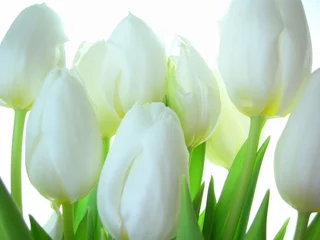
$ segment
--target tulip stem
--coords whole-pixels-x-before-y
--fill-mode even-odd
[[[308,212],[298,212],[298,216],[297,223],[294,236],[294,240],[301,240],[305,239],[305,235],[307,228],[310,215],[310,213]]]
[[[191,199],[194,199],[198,192],[200,188],[202,180],[204,165],[205,157],[206,141],[195,148],[189,150],[190,156],[189,176],[190,180],[190,189]]]
[[[74,238],[74,227],[73,229],[74,224],[73,207],[71,204],[67,203],[63,203],[62,206],[63,214],[63,218],[64,236],[64,240],[73,240]]]
[[[23,110],[19,109],[15,109],[14,116],[14,126],[12,139],[11,160],[11,195],[21,213],[22,213],[22,197],[21,190],[22,192],[21,183],[21,157],[22,153],[23,135],[25,119],[27,111],[23,109]]]
[[[245,157],[241,173],[239,177],[239,186],[234,191],[234,197],[237,201],[233,201],[230,211],[230,213],[223,231],[222,240],[232,240],[240,217],[247,192],[249,186],[252,173],[256,157],[260,136],[265,120],[262,116],[255,116],[250,118],[250,126],[249,135],[247,141],[247,145],[245,153]]]
[[[109,150],[110,140],[109,138],[105,137],[106,138],[102,138],[102,158],[103,164],[105,160]]]

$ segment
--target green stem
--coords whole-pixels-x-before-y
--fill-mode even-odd
[[[310,213],[308,212],[298,212],[298,216],[297,223],[295,231],[294,240],[301,240],[305,239],[305,235],[307,228],[310,215]]]
[[[109,138],[105,137],[106,138],[102,138],[102,161],[104,162],[106,158],[107,154],[109,150],[110,140]]]
[[[64,237],[64,240],[73,240],[74,238],[74,227],[73,229],[74,223],[73,224],[74,219],[73,212],[73,207],[72,205],[68,203],[64,203],[63,205],[62,203],[63,217]]]
[[[239,179],[239,187],[235,191],[234,197],[235,199],[232,204],[229,216],[224,229],[222,239],[227,240],[232,240],[239,220],[244,202],[252,173],[256,156],[258,146],[260,137],[261,131],[265,122],[264,118],[260,116],[254,116],[256,117],[251,117],[249,134],[247,144],[245,155],[244,164]]]
[[[22,151],[23,135],[25,119],[27,111],[19,109],[15,109],[14,126],[12,140],[11,164],[11,194],[16,203],[18,208],[21,212],[22,214],[22,197],[21,190],[22,192],[21,183],[21,157]]]
[[[96,186],[91,195],[89,201],[94,201],[92,202],[92,206],[95,210],[96,222],[95,228],[96,234],[95,234],[98,238],[101,237],[101,232],[102,224],[97,211],[97,195],[97,186]],[[104,138],[102,138],[102,162],[104,163],[108,153],[110,145],[110,139],[106,137]]]
[[[193,149],[189,150],[190,156],[189,176],[190,180],[190,190],[191,198],[192,200],[196,196],[201,185],[203,173],[205,158],[206,141],[192,150]]]

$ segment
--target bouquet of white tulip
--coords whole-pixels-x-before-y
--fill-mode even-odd
[[[319,115],[314,110],[320,102],[320,69],[311,74],[311,44],[307,20],[300,0],[234,0],[221,22],[218,64],[220,72],[212,71],[203,58],[188,40],[177,36],[178,55],[166,56],[165,47],[146,23],[130,13],[118,25],[109,38],[90,43],[85,41],[76,52],[71,70],[65,67],[64,43],[67,39],[59,16],[44,4],[32,5],[21,12],[11,25],[0,45],[0,103],[15,110],[11,165],[11,191],[7,190],[0,177],[0,239],[11,240],[75,239],[100,240],[210,240],[214,239],[237,240],[266,239],[266,222],[270,194],[268,190],[253,221],[249,226],[249,216],[261,165],[270,137],[258,149],[261,132],[266,121],[271,117],[291,115],[275,151],[275,178],[278,189],[284,200],[298,211],[295,239],[320,239],[320,214],[308,225],[310,213],[320,211],[319,145],[320,141]],[[30,229],[22,217],[21,178],[21,161],[24,124],[27,111],[31,111],[26,125],[25,152],[26,169],[30,182],[42,196],[50,201],[54,211],[47,224],[42,226],[30,215]],[[209,184],[204,209],[200,211],[204,193],[203,173],[205,157],[226,168],[229,172],[219,198],[215,196],[213,176]],[[287,220],[273,239],[283,240],[288,222]]]

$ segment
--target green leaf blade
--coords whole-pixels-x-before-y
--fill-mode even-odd
[[[1,201],[0,208],[0,239],[17,239],[30,240],[32,239],[31,234],[26,225],[21,214],[6,188],[1,178],[0,179],[0,203]]]
[[[205,213],[203,228],[202,232],[203,234],[204,240],[210,240],[211,238],[212,231],[213,225],[214,210],[216,203],[215,193],[214,188],[214,181],[212,175],[209,184],[207,197]]]
[[[282,240],[284,239],[287,227],[288,224],[290,220],[290,218],[288,218],[284,223],[276,235],[274,239],[275,240]],[[308,237],[307,239],[309,239]]]
[[[270,191],[268,190],[265,195],[260,206],[252,224],[246,235],[244,236],[244,240],[255,240],[257,239],[262,240],[266,240],[266,233],[267,221],[268,207],[269,203]]]
[[[90,209],[87,209],[85,215],[81,221],[76,232],[75,236],[75,240],[86,240],[95,239],[94,236],[94,228],[93,217],[91,213]]]
[[[31,232],[34,239],[39,240],[50,240],[52,239],[46,232],[38,223],[30,214],[29,217],[31,228]]]
[[[203,196],[204,188],[204,182],[200,187],[199,191],[198,192],[193,201],[193,206],[196,218],[198,221],[201,205]]]
[[[242,239],[244,236],[246,232],[250,215],[253,200],[256,187],[261,167],[262,163],[265,153],[270,141],[270,137],[268,137],[264,142],[258,151],[255,162],[254,168],[251,176],[249,188],[248,188],[245,201],[243,207],[241,215],[238,224],[234,239]]]
[[[183,178],[182,185],[182,199],[180,220],[178,232],[177,236],[177,240],[203,240],[203,238],[194,212],[190,194],[188,185],[185,178]]]
[[[225,182],[219,199],[215,207],[212,234],[212,239],[221,239],[222,232],[227,220],[232,202],[234,198],[234,188],[240,175],[243,165],[246,148],[246,141],[240,149],[235,158],[231,168],[229,172]]]

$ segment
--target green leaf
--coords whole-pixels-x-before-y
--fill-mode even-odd
[[[225,182],[219,199],[215,207],[214,212],[214,216],[212,234],[212,239],[220,239],[222,231],[226,223],[232,201],[234,201],[234,189],[236,185],[242,169],[246,147],[246,141],[237,154],[229,172]]]
[[[190,158],[189,179],[190,177],[190,189],[191,199],[194,199],[201,185],[203,173],[204,163],[205,159],[206,141],[193,149]]]
[[[276,235],[274,239],[275,240],[283,240],[286,232],[287,226],[289,222],[290,218],[288,218],[284,223],[277,234]]]
[[[320,239],[320,213],[317,213],[317,214],[313,220],[312,221],[307,230],[306,235],[306,239],[311,240],[315,240]]]
[[[74,214],[74,229],[78,229],[78,227],[80,223],[84,217],[87,211],[87,205],[89,198],[89,196],[87,196],[85,197],[73,204]]]
[[[206,205],[204,221],[202,233],[205,240],[210,240],[213,226],[214,208],[216,204],[216,201],[214,189],[214,181],[212,175],[211,177],[208,190]]]
[[[51,240],[51,238],[46,232],[38,223],[30,214],[29,217],[31,228],[31,232],[34,239],[39,240]]]
[[[196,218],[198,220],[200,210],[201,206],[202,200],[204,189],[204,183],[203,183],[200,188],[194,200],[193,201],[193,206]]]
[[[205,214],[205,210],[203,210],[199,216],[198,220],[198,224],[200,227],[200,229],[203,229]]]
[[[86,213],[84,217],[80,223],[76,232],[75,237],[76,240],[89,240],[94,239],[94,232],[93,219],[91,214],[90,209],[87,209]]]
[[[1,225],[0,232],[0,239],[16,239],[31,240],[32,238],[30,233],[25,223],[21,214],[6,188],[1,178],[0,179],[0,227]]]
[[[202,237],[201,231],[197,222],[192,203],[188,185],[185,178],[183,178],[182,185],[182,198],[181,211],[180,220],[177,237],[177,240],[203,240],[203,235]]]
[[[266,232],[267,222],[268,206],[269,202],[270,190],[268,190],[265,195],[260,206],[258,211],[252,224],[248,232],[244,237],[244,240],[255,240],[257,239],[262,240],[266,240]]]
[[[262,145],[259,150],[257,154],[254,167],[250,181],[250,183],[246,196],[242,211],[241,216],[239,220],[237,229],[235,235],[234,239],[242,239],[246,232],[248,224],[251,208],[253,200],[257,182],[260,171],[261,165],[267,148],[270,141],[270,137],[268,137]]]

